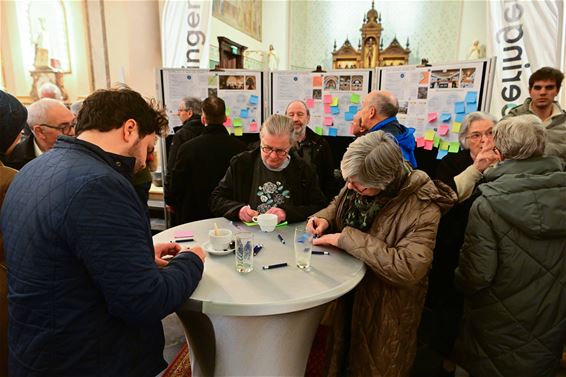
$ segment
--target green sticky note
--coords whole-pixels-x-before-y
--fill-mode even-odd
[[[227,107],[225,110],[225,114],[226,116],[230,116],[231,114],[230,108]]]
[[[431,141],[434,140],[435,135],[435,131],[433,130],[428,130],[426,131],[425,132],[424,139],[427,140]]]
[[[360,102],[360,95],[355,93],[352,93],[351,98],[351,103],[355,104],[359,104]]]
[[[440,144],[440,145],[439,149],[442,150],[448,150],[450,145],[451,144],[447,141],[442,141]]]
[[[461,124],[460,122],[453,122],[452,127],[452,133],[458,133],[460,132]]]
[[[243,134],[243,128],[241,127],[236,127],[238,128],[234,128],[234,135],[237,136],[242,136]]]
[[[333,97],[332,99],[331,106],[338,106],[338,97]]]
[[[321,127],[315,127],[315,133],[317,133],[317,134],[322,136],[323,134],[323,128]]]
[[[441,140],[437,135],[435,135],[433,141],[434,139],[433,146],[436,148],[438,148]]]
[[[233,125],[235,128],[240,127],[242,127],[242,119],[240,118],[234,118],[233,121]]]
[[[458,153],[460,149],[460,145],[459,142],[450,142],[449,148],[448,149],[449,153]]]

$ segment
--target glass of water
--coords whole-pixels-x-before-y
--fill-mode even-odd
[[[253,269],[253,234],[250,232],[238,232],[235,236],[235,251],[236,271],[243,273],[250,273]]]
[[[299,226],[295,228],[294,239],[295,261],[298,268],[305,270],[309,270],[312,251],[313,234],[308,231],[305,226]]]

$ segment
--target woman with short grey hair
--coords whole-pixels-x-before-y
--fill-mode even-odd
[[[441,213],[447,211],[456,200],[456,195],[447,185],[431,181],[426,173],[412,169],[405,160],[394,138],[380,130],[360,137],[350,144],[341,163],[342,174],[347,183],[330,205],[309,219],[307,227],[318,236],[313,244],[336,246],[364,262],[369,270],[352,294],[337,301],[330,342],[332,348],[326,375],[373,376],[405,376],[409,374],[416,349],[416,335],[426,292],[426,281],[431,262],[437,226]]]
[[[544,131],[537,117],[530,115],[511,117],[500,122],[494,128],[495,144],[502,154],[502,162],[484,173],[485,183],[478,186],[481,195],[475,200],[470,212],[464,241],[455,275],[455,284],[465,296],[464,312],[456,345],[457,360],[472,376],[554,376],[558,373],[566,330],[566,307],[564,303],[566,288],[562,278],[566,275],[566,173],[562,170],[561,159],[556,156],[543,156],[545,144]]]

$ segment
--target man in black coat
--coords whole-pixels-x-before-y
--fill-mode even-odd
[[[171,193],[174,198],[173,204],[176,210],[176,220],[178,224],[213,217],[209,209],[208,203],[210,194],[224,175],[233,156],[246,150],[246,144],[234,137],[230,136],[223,124],[226,118],[225,113],[225,104],[223,100],[217,97],[209,97],[203,101],[202,106],[203,113],[202,122],[206,125],[201,135],[189,140],[180,147],[177,155],[177,159],[171,174]]]

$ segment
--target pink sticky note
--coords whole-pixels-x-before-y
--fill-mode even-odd
[[[432,150],[433,146],[433,144],[434,142],[430,140],[425,140],[424,149],[427,150]]]
[[[439,125],[438,132],[437,130],[438,135],[443,136],[447,135],[447,134],[449,130],[449,126],[447,125],[441,125],[440,127]]]
[[[307,99],[306,102],[307,107],[309,108],[313,108],[314,106],[314,99]]]
[[[252,132],[257,132],[258,130],[258,124],[255,122],[251,122],[249,125],[249,131]]]
[[[424,137],[417,137],[416,139],[417,147],[424,147],[425,143]]]
[[[324,95],[324,99],[323,102],[324,104],[328,104],[332,103],[332,95]]]
[[[224,126],[228,127],[232,126],[232,119],[230,117],[226,117],[226,121],[224,122]]]
[[[327,114],[331,113],[331,106],[329,104],[325,104],[324,107],[324,113],[328,113]]]
[[[428,116],[428,122],[430,123],[436,120],[437,118],[437,113],[435,112],[431,113],[429,113]]]
[[[194,235],[193,231],[187,230],[183,231],[175,231],[174,234],[174,238],[193,238],[194,236]]]
[[[324,123],[322,123],[326,126],[332,126],[333,122],[333,118],[331,117],[325,117],[324,119]]]

